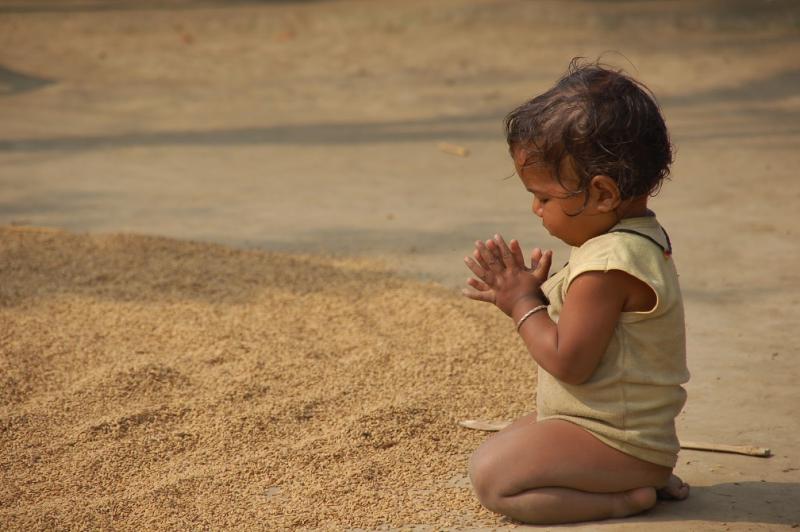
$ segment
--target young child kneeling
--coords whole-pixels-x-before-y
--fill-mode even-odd
[[[672,473],[679,449],[674,420],[687,399],[682,385],[690,378],[686,364],[683,305],[670,240],[647,203],[669,172],[673,154],[666,126],[655,101],[642,85],[623,74],[594,64],[582,65],[573,60],[568,72],[553,88],[509,113],[505,122],[510,153],[523,186],[533,195],[532,210],[551,234],[573,247],[568,264],[548,279],[552,252],[533,248],[530,268],[516,239],[507,244],[500,235],[476,243],[473,255],[464,259],[474,276],[463,293],[472,299],[492,303],[514,320],[519,334],[539,367],[537,413],[522,417],[483,443],[470,459],[470,477],[479,500],[486,508],[526,523],[564,523],[634,515],[653,506],[658,496],[680,500],[688,496],[688,486]]]

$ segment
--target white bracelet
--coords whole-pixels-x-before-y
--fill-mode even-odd
[[[525,321],[531,316],[539,311],[547,309],[548,305],[540,305],[526,312],[517,323],[516,327],[517,333]]]

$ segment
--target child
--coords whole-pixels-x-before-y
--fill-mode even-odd
[[[539,367],[537,414],[524,416],[483,443],[470,459],[470,477],[480,502],[489,509],[526,523],[563,523],[628,516],[647,510],[661,498],[685,499],[689,487],[672,474],[679,448],[674,422],[687,397],[681,385],[688,380],[682,301],[669,239],[646,204],[668,174],[672,152],[667,130],[657,105],[644,86],[619,72],[573,60],[567,74],[551,89],[509,113],[505,121],[509,149],[522,184],[533,196],[532,210],[551,234],[573,247],[567,266],[548,279],[552,252],[533,249],[531,268],[526,268],[519,243],[513,239],[508,245],[500,235],[476,245],[473,255],[464,260],[476,277],[469,280],[465,296],[493,304],[513,319],[520,336]]]

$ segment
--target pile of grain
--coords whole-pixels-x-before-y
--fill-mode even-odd
[[[485,435],[457,427],[459,418],[509,418],[530,411],[534,394],[534,370],[508,320],[494,309],[462,298],[442,288],[391,276],[374,264],[361,261],[282,255],[159,238],[126,235],[86,236],[57,231],[0,227],[0,522],[13,529],[98,528],[263,528],[367,528],[422,525],[440,527],[500,524],[474,500],[466,475],[466,461]]]

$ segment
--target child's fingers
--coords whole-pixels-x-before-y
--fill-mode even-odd
[[[486,249],[490,252],[495,259],[502,262],[502,252],[494,239],[489,239],[485,241]]]
[[[495,303],[494,292],[490,290],[488,291],[479,291],[471,289],[466,288],[462,290],[462,294],[467,297],[474,300],[490,303]]]
[[[552,250],[547,250],[542,254],[541,259],[538,263],[533,273],[543,282],[546,280],[551,266],[552,260]]]
[[[484,269],[488,271],[489,269],[488,265],[485,262],[476,244],[476,248],[473,251],[473,259]]]
[[[503,268],[502,264],[497,256],[495,256],[494,252],[489,249],[485,243],[481,241],[476,241],[476,247],[482,259],[484,264],[486,264],[489,270],[493,272],[500,272]],[[487,241],[489,244],[491,241]]]
[[[499,233],[494,236],[494,242],[498,249],[500,253],[500,258],[503,264],[506,268],[515,269],[517,265],[513,255],[511,251],[503,238]]]
[[[533,248],[531,255],[531,270],[536,270],[538,264],[541,260],[542,256],[542,250],[539,248]]]
[[[484,282],[478,279],[472,278],[467,279],[467,284],[472,287],[479,291],[487,291],[492,288]]]
[[[473,251],[473,256],[477,263],[481,265],[481,267],[488,271],[490,269],[489,264],[485,257],[486,257],[486,243],[478,239],[475,243],[475,247]]]
[[[474,259],[471,257],[467,256],[463,258],[467,267],[480,279],[485,282],[491,282],[491,272],[485,269]]]
[[[518,268],[525,270],[527,269],[521,247],[519,243],[516,239],[512,239],[510,243],[510,249]]]

